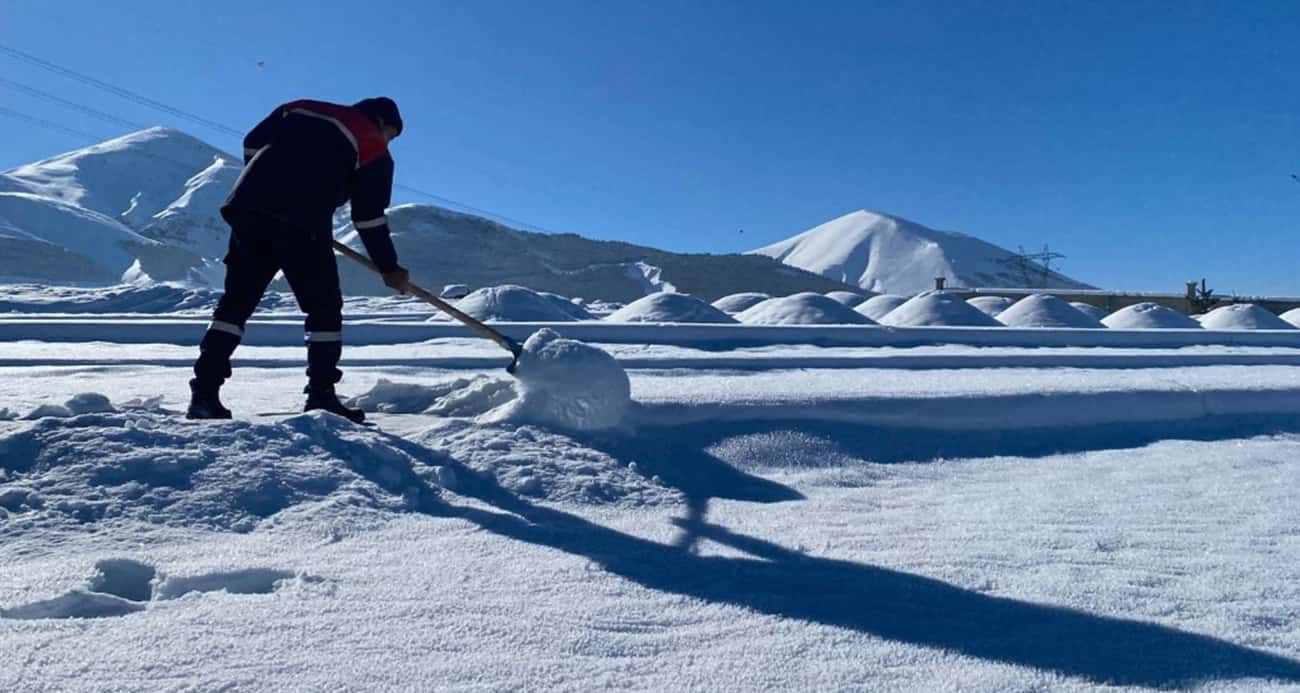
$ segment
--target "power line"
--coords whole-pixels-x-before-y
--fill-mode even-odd
[[[228,126],[155,100],[132,91],[103,81],[80,72],[53,63],[11,47],[0,43],[0,51],[19,60],[48,71],[73,79],[116,95],[133,102],[168,113],[172,115],[236,137],[243,137],[241,132]]]
[[[125,126],[138,130],[147,128],[147,126],[117,117],[113,115],[57,96],[41,90],[0,76],[0,84],[43,100],[63,106],[114,124]]]
[[[0,114],[54,131],[93,141],[101,141],[107,138],[63,126],[53,122],[4,107],[0,105]]]
[[[0,51],[26,63],[98,88],[138,104],[193,122],[242,140],[244,133],[234,128],[98,79],[89,75],[59,65],[0,43]],[[464,210],[519,226],[547,233],[557,233],[544,227],[432,193],[404,184],[394,184],[395,188]],[[66,106],[98,118],[137,129],[144,129],[143,126],[84,105],[0,77],[1,83],[34,96]],[[82,137],[104,139],[13,111],[4,108],[6,114],[47,128]]]
[[[458,207],[463,210],[476,213],[492,219],[501,220],[520,227],[530,228],[541,232],[554,234],[558,233],[537,225],[466,204],[403,184],[395,183],[393,187],[399,189],[428,198],[440,203]]]

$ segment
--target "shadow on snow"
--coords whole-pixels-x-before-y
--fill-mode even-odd
[[[1214,679],[1268,678],[1300,683],[1300,662],[1214,638],[1143,621],[1096,615],[1072,609],[983,594],[923,576],[860,563],[809,556],[702,521],[709,496],[768,502],[800,498],[798,492],[734,469],[697,445],[708,437],[697,431],[694,445],[666,444],[659,438],[606,440],[601,447],[614,454],[635,453],[638,464],[681,489],[688,496],[691,516],[678,523],[687,528],[685,546],[702,537],[739,549],[752,557],[698,556],[689,550],[628,535],[556,509],[534,505],[501,488],[495,481],[439,453],[394,436],[390,443],[429,465],[450,466],[457,474],[456,492],[486,502],[495,511],[449,504],[409,465],[397,475],[377,469],[357,468],[358,473],[395,492],[405,492],[416,510],[433,516],[462,518],[505,537],[559,550],[592,561],[612,573],[647,588],[750,609],[765,614],[843,628],[879,638],[1085,679],[1097,683],[1167,688],[1188,686]]]

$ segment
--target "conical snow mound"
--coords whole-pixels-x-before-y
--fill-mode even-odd
[[[1266,310],[1253,304],[1236,304],[1218,308],[1206,314],[1200,323],[1203,328],[1213,330],[1272,330],[1283,329],[1288,331],[1297,327]]]
[[[1279,317],[1288,323],[1300,328],[1300,307],[1286,312]]]
[[[1102,321],[1108,314],[1106,309],[1086,303],[1076,301],[1069,304],[1082,313],[1098,321]]]
[[[871,298],[856,307],[855,311],[875,321],[879,322],[892,311],[908,301],[907,297],[891,294],[881,294]]]
[[[554,300],[528,288],[512,285],[480,288],[459,301],[455,307],[480,321],[526,322],[565,322],[576,321],[571,312],[556,305]]]
[[[1066,302],[1054,296],[1043,294],[1033,294],[1022,299],[999,314],[995,320],[1008,326],[1015,327],[1050,328],[1104,328],[1102,323],[1082,313]]]
[[[875,324],[870,319],[821,294],[807,292],[779,298],[773,298],[758,304],[735,316],[740,322],[753,325],[812,324]]]
[[[967,300],[968,303],[991,317],[996,317],[1003,311],[1013,305],[1015,301],[1009,298],[1000,296],[978,296]]]
[[[729,295],[718,299],[712,303],[713,307],[730,314],[740,313],[772,297],[768,294],[757,292],[744,292]]]
[[[1101,323],[1112,329],[1200,329],[1202,324],[1176,310],[1150,302],[1144,302],[1123,308],[1104,318]]]
[[[674,293],[658,293],[649,295],[622,308],[609,315],[606,320],[612,322],[698,323],[736,323],[737,321],[722,311],[693,296]]]
[[[824,294],[829,298],[836,301],[849,308],[853,308],[865,302],[871,296],[848,291],[834,291]]]
[[[891,311],[881,320],[882,324],[894,326],[963,326],[1002,327],[1001,323],[961,299],[942,291],[928,291],[918,295]]]
[[[935,230],[904,219],[876,212],[861,210],[837,218],[784,241],[752,251],[796,267],[872,291],[911,294],[932,289],[935,277],[946,277],[952,286],[983,287],[1042,286],[1046,288],[1092,288],[1080,282],[1022,261],[1012,252],[968,235]]]

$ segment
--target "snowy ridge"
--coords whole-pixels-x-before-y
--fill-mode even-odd
[[[425,285],[465,284],[475,289],[502,285],[516,285],[571,297],[630,302],[648,294],[666,291],[680,291],[711,300],[744,290],[758,290],[778,295],[808,290],[829,291],[846,287],[812,273],[791,269],[769,259],[746,255],[687,255],[615,241],[598,241],[571,234],[545,234],[522,231],[481,217],[428,205],[401,204],[389,210],[388,217],[402,262],[411,269],[415,282]],[[340,274],[345,294],[383,295],[389,292],[371,273],[350,263],[340,263]],[[336,238],[358,249],[361,243],[349,223],[336,229]]]
[[[933,230],[914,222],[877,212],[860,210],[827,222],[786,240],[752,251],[827,277],[876,292],[910,295],[934,288],[935,277],[947,277],[950,286],[981,287],[993,286],[1008,287],[1034,286],[1042,277],[1041,268],[1030,268],[1031,277],[1022,276],[1013,253],[974,237],[959,233]],[[1047,272],[1041,288],[1088,289],[1092,287],[1054,272]]]

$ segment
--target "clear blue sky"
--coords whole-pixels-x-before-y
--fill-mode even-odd
[[[768,244],[849,211],[866,208],[897,214],[933,227],[964,231],[1007,247],[1049,245],[1065,254],[1064,272],[1110,289],[1179,290],[1184,280],[1206,276],[1221,291],[1300,295],[1300,185],[1289,174],[1300,171],[1300,2],[1074,2],[660,1],[503,2],[333,1],[60,2],[8,0],[0,26],[1,43],[236,127],[247,128],[279,102],[302,96],[345,102],[381,93],[398,99],[408,130],[394,146],[400,182],[553,230],[693,252],[735,252]],[[237,141],[0,55],[0,75],[141,123],[173,125],[234,152]],[[0,168],[81,146],[78,139],[0,116]],[[80,130],[114,136],[126,130],[0,86],[0,104]]]

